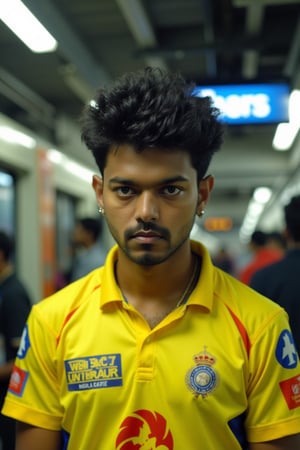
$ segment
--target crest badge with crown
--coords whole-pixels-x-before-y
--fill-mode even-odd
[[[197,354],[193,358],[196,365],[187,372],[186,377],[186,383],[189,389],[197,398],[200,395],[203,399],[214,390],[217,385],[218,378],[215,370],[213,367],[217,359],[207,351],[205,346],[203,351]]]

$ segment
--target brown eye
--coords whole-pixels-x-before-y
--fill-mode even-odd
[[[116,192],[121,196],[129,196],[134,194],[134,190],[131,187],[127,186],[121,186],[117,188],[116,187]]]
[[[181,191],[181,190],[178,186],[172,185],[170,185],[163,188],[163,193],[167,195],[172,196],[178,195]]]

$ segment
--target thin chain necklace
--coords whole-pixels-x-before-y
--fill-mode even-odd
[[[177,308],[182,305],[186,303],[189,297],[195,286],[197,280],[200,267],[200,258],[196,255],[196,260],[192,274],[186,287],[184,291],[180,297],[177,303],[175,308]]]
[[[200,258],[196,255],[196,260],[191,277],[190,278],[185,289],[181,295],[174,309],[179,308],[177,307],[181,306],[186,303],[188,299],[196,284],[199,272],[200,266]],[[128,304],[129,304],[128,300],[123,291],[121,291],[124,301]],[[115,265],[115,275],[116,273],[116,263]]]

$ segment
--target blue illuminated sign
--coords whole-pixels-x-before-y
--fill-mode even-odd
[[[276,84],[255,84],[211,86],[198,86],[193,90],[193,95],[201,97],[211,97],[214,105],[222,112],[221,119],[230,125],[251,124],[274,123],[289,122],[288,103],[290,91],[287,83],[278,83]]]

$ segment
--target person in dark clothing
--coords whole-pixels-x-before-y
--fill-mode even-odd
[[[283,232],[276,231],[272,231],[267,234],[267,240],[266,244],[268,248],[279,249],[283,254],[286,250],[286,246],[287,244],[286,242],[286,238]]]
[[[290,323],[298,353],[300,353],[300,299],[299,290],[300,268],[300,195],[292,198],[290,202],[284,207],[284,212],[286,227],[285,232],[287,243],[287,250],[283,259],[264,268],[258,271],[253,275],[250,286],[259,292],[280,304],[287,312],[290,319]]]
[[[13,247],[12,239],[4,232],[0,230],[0,333],[2,337],[3,345],[3,351],[2,364],[0,364],[0,404],[3,404],[7,389],[10,376],[17,351],[19,346],[23,328],[31,307],[31,300],[24,286],[15,274],[11,258]],[[0,415],[0,437],[2,445],[1,450],[15,450],[15,421],[1,414]]]
[[[213,260],[214,264],[221,269],[230,274],[234,274],[234,260],[232,256],[227,249],[224,246],[219,249],[219,251],[214,255]]]
[[[249,262],[242,270],[239,276],[240,281],[248,285],[250,285],[251,280],[255,272],[272,263],[276,262],[282,258],[284,253],[282,249],[279,249],[268,245],[268,234],[261,230],[255,230],[251,236],[249,244],[249,248],[253,255],[253,256]]]

